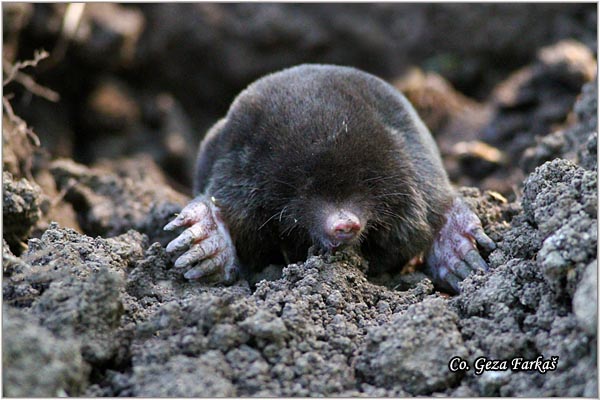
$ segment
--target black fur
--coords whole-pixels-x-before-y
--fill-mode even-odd
[[[305,260],[308,247],[322,242],[322,223],[330,207],[343,206],[351,209],[367,223],[360,239],[360,248],[370,263],[371,271],[400,267],[414,256],[428,249],[444,221],[444,214],[450,206],[454,195],[433,139],[407,100],[391,86],[376,77],[352,68],[321,65],[302,65],[264,77],[251,85],[237,97],[226,116],[209,131],[200,148],[196,173],[195,192],[213,195],[222,209],[242,265],[253,268],[261,268],[271,263]]]

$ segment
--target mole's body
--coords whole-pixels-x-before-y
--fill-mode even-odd
[[[189,250],[174,265],[187,271],[185,275],[192,280],[211,275],[226,282],[234,279],[239,265],[251,269],[304,260],[311,245],[326,252],[349,246],[359,248],[373,271],[400,268],[414,257],[427,253],[427,268],[435,280],[456,290],[459,281],[474,269],[487,268],[476,249],[475,241],[490,248],[494,245],[482,231],[478,218],[460,200],[450,185],[435,144],[429,132],[406,99],[390,85],[373,76],[352,68],[318,65],[304,65],[266,76],[251,85],[237,97],[226,116],[210,130],[201,145],[198,158],[194,191],[197,196],[166,229],[189,225],[187,230],[167,247],[169,251]]]

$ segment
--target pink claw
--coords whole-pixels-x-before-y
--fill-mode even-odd
[[[437,284],[458,293],[460,290],[459,283],[474,271],[479,270],[488,271],[488,266],[477,250],[477,244],[489,251],[495,249],[496,245],[484,232],[479,219],[462,198],[456,198],[451,208],[446,215],[446,223],[440,231],[431,248],[426,261],[426,270]]]
[[[191,280],[200,279],[211,276],[209,280],[226,283],[233,283],[237,277],[238,272],[236,252],[228,230],[226,226],[220,217],[220,209],[206,196],[199,196],[187,205],[175,219],[165,226],[164,230],[173,230],[183,227],[189,227],[167,245],[166,250],[170,253],[177,253],[186,251],[175,260],[174,268],[185,269],[184,277]]]

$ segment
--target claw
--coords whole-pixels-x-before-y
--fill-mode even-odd
[[[183,232],[176,238],[169,243],[166,248],[167,252],[175,252],[183,250],[191,246],[195,242],[205,239],[215,227],[211,220],[206,218],[201,220]]]
[[[473,271],[471,267],[464,262],[463,261],[459,261],[455,263],[453,270],[454,270],[454,274],[463,279],[465,278]]]
[[[181,221],[182,223],[183,219],[179,219],[180,215],[178,215],[175,219],[167,224],[163,229],[163,230],[168,231],[172,231],[181,226],[182,226]]]
[[[487,264],[480,255],[476,249],[474,249],[465,254],[464,261],[474,270],[481,270],[486,271],[489,269]]]
[[[196,280],[201,279],[213,282],[233,283],[237,277],[238,273],[237,259],[235,249],[227,227],[222,219],[219,209],[215,201],[210,199],[205,195],[201,195],[184,208],[176,218],[165,226],[164,230],[174,230],[181,227],[189,227],[167,245],[166,250],[170,253],[177,253],[186,251],[175,260],[174,267],[185,271],[184,277],[190,280]]]
[[[204,261],[198,266],[191,269],[184,274],[184,277],[189,280],[194,280],[202,278],[213,274],[217,272],[221,269],[221,264],[217,260],[213,258],[214,259],[208,259]]]
[[[477,249],[477,244],[489,251],[495,249],[496,245],[484,232],[479,219],[461,198],[457,198],[452,207],[446,214],[446,223],[438,234],[427,257],[426,270],[439,286],[452,289],[458,293],[460,290],[458,283],[475,271],[480,270],[487,271],[489,267]]]
[[[496,249],[496,245],[491,238],[488,237],[483,230],[483,228],[479,226],[473,230],[471,234],[478,244],[487,251],[492,251]]]
[[[182,210],[176,218],[165,226],[163,229],[167,231],[171,231],[182,226],[187,226],[204,219],[208,214],[208,206],[201,201],[192,201],[192,202],[182,209]]]
[[[224,244],[222,240],[219,236],[213,236],[195,245],[189,250],[177,259],[174,265],[177,268],[183,268],[192,265],[198,261],[215,255],[218,251],[223,251]]]
[[[456,291],[457,293],[460,292],[459,283],[463,280],[453,274],[448,274],[445,278],[445,283],[449,285],[452,289]]]

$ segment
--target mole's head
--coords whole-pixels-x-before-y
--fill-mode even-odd
[[[401,224],[411,220],[411,204],[418,189],[414,182],[415,173],[400,135],[392,130],[362,91],[340,79],[334,82],[327,79],[315,80],[297,77],[289,81],[263,88],[264,94],[257,90],[249,91],[243,101],[237,101],[241,111],[231,116],[242,115],[232,123],[236,128],[235,143],[247,144],[244,148],[248,153],[239,158],[245,161],[239,171],[252,183],[240,182],[239,187],[250,187],[256,191],[248,193],[246,203],[256,208],[261,219],[258,229],[270,229],[288,244],[294,242],[299,249],[310,242],[326,251],[333,251],[342,247],[357,246],[373,231],[393,231]]]
[[[403,164],[401,155],[387,131],[382,133],[364,130],[365,134],[349,131],[331,140],[316,140],[312,143],[305,143],[294,146],[294,151],[285,151],[285,157],[272,164],[271,175],[280,186],[270,192],[283,201],[273,208],[282,212],[276,216],[279,224],[279,234],[284,239],[308,241],[324,252],[334,252],[342,248],[358,246],[373,231],[393,230],[405,217],[404,210],[409,210],[414,189],[409,177],[410,167]]]

